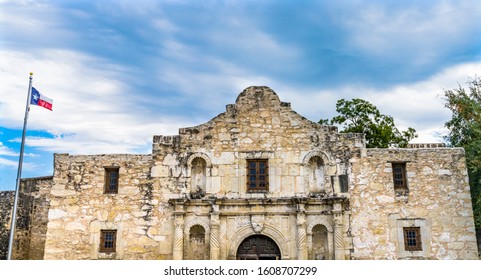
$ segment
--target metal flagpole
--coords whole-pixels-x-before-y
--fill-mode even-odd
[[[33,74],[31,71],[29,79],[29,84],[27,100],[25,115],[23,129],[21,147],[20,152],[18,169],[16,185],[15,192],[14,203],[12,213],[9,241],[7,260],[11,260],[12,255],[13,243],[14,239],[16,222],[17,206],[18,202],[20,185],[22,169],[24,149],[26,133],[27,124],[28,116],[30,108],[30,101],[31,97],[32,85]]]

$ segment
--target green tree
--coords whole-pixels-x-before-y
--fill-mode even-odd
[[[319,124],[341,125],[345,128],[340,132],[349,133],[364,133],[366,140],[366,147],[371,148],[406,147],[410,140],[417,137],[415,129],[410,127],[405,131],[401,131],[394,125],[394,119],[390,116],[382,114],[375,106],[367,101],[360,99],[355,99],[349,100],[341,99],[336,102],[336,110],[340,115],[333,117],[330,121],[326,119],[320,119]]]
[[[463,147],[465,151],[472,199],[475,223],[478,233],[481,231],[481,79],[478,77],[467,82],[469,89],[468,91],[461,87],[451,90],[445,90],[445,107],[452,111],[452,118],[444,125],[449,129],[449,133],[445,138],[448,145],[455,147]]]

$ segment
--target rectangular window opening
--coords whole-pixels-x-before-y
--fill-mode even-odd
[[[406,163],[392,163],[393,180],[394,186],[394,190],[397,192],[404,192],[408,190],[407,180],[406,173]]]
[[[101,230],[100,242],[100,246],[99,251],[102,252],[107,253],[111,253],[116,251],[116,238],[117,230]]]
[[[264,192],[268,191],[268,186],[269,182],[268,175],[268,159],[256,159],[254,160],[248,160],[247,163],[248,172],[247,181],[247,192]]]
[[[345,193],[347,193],[349,188],[348,175],[339,175],[340,192]]]
[[[405,251],[422,251],[421,236],[420,227],[405,227],[403,228],[404,236],[404,241]]]
[[[105,168],[105,182],[104,193],[107,194],[116,194],[118,193],[119,173],[119,168],[115,167],[108,167],[110,168]]]

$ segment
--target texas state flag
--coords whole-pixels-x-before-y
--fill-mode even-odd
[[[52,111],[53,100],[43,95],[38,91],[34,88],[32,86],[32,91],[30,103],[31,104],[43,107]]]

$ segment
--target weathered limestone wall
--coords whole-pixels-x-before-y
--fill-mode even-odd
[[[0,194],[0,260],[4,260],[7,259],[9,238],[11,223],[11,214],[13,206],[14,196],[14,191],[2,191]]]
[[[431,149],[368,149],[366,155],[353,162],[354,187],[350,191],[350,200],[352,219],[351,231],[353,238],[354,251],[352,255],[354,259],[388,259],[411,258],[448,259],[478,259],[471,199],[463,149],[433,148]],[[423,248],[423,252],[405,252],[402,234],[402,226],[421,226],[421,231]],[[409,191],[408,196],[396,196],[394,190],[392,168],[391,162],[406,162],[407,179]]]
[[[44,252],[46,235],[48,218],[48,213],[50,204],[49,195],[53,180],[53,176],[48,176],[46,177],[42,177],[23,179],[22,178],[20,186],[21,202],[19,205],[20,217],[20,223],[17,219],[16,235],[16,239],[24,240],[25,245],[19,246],[23,251],[22,255],[14,252],[13,257],[16,259],[20,259],[39,260],[44,258]],[[24,233],[24,238],[19,238],[19,234]],[[28,208],[28,214],[26,213]]]
[[[45,255],[45,259],[206,259],[231,259],[236,257],[237,246],[249,235],[264,234],[277,242],[285,259],[312,258],[334,258],[334,230],[339,244],[336,254],[348,255],[350,244],[347,234],[349,217],[344,198],[340,197],[338,176],[350,173],[350,158],[359,156],[365,143],[361,134],[339,134],[336,127],[323,126],[307,120],[292,110],[289,103],[281,102],[275,93],[267,87],[250,87],[240,94],[235,105],[228,105],[226,111],[205,124],[180,130],[177,136],[154,136],[153,155],[101,155],[85,156],[55,155],[55,172],[50,197],[50,208]],[[249,193],[246,186],[247,159],[267,159],[269,167],[269,187],[266,193]],[[100,229],[117,229],[117,248],[114,254],[98,253]],[[104,194],[105,167],[120,166],[119,194]],[[319,165],[316,177],[312,174],[312,162]],[[313,245],[312,240],[322,240],[323,245]],[[333,201],[339,204],[334,210]]]
[[[403,258],[474,259],[477,254],[469,188],[463,151],[424,145],[414,149],[366,149],[363,134],[339,134],[336,127],[319,125],[299,116],[268,87],[248,87],[238,97],[235,104],[227,105],[226,111],[203,125],[179,129],[179,136],[154,136],[152,155],[55,155],[53,180],[48,197],[49,206],[44,259],[235,259],[238,246],[248,237],[259,234],[270,238],[278,245],[282,259],[396,259]],[[268,189],[255,192],[247,188],[247,163],[249,159],[268,160]],[[404,252],[402,230],[403,226],[420,226],[424,246],[421,252]],[[409,192],[407,196],[395,196],[391,162],[406,162]],[[99,253],[100,230],[117,230],[116,253]],[[119,167],[119,190],[117,194],[104,194],[106,167]],[[342,183],[348,191],[341,191]]]
[[[334,221],[332,200],[307,199],[314,196],[327,197],[340,194],[338,176],[350,174],[350,158],[360,156],[364,143],[363,134],[339,134],[336,127],[323,126],[305,119],[292,110],[289,103],[281,102],[278,97],[271,89],[264,87],[250,87],[242,92],[234,105],[227,105],[226,111],[205,124],[194,127],[180,129],[179,136],[155,136],[153,145],[154,163],[151,174],[154,182],[158,182],[164,199],[198,198],[211,199],[212,207],[198,204],[179,202],[176,221],[185,238],[179,241],[179,251],[184,250],[184,257],[193,254],[186,249],[188,242],[187,236],[193,219],[197,221],[201,220],[205,231],[210,232],[211,212],[219,211],[219,259],[235,259],[235,250],[243,238],[257,233],[253,230],[251,218],[265,220],[265,229],[261,233],[270,236],[280,244],[284,259],[313,258],[334,258]],[[247,159],[268,159],[269,169],[269,190],[265,193],[252,193],[247,190]],[[349,211],[340,208],[339,225],[338,242],[347,257],[351,243],[347,234],[349,218]],[[322,256],[311,249],[299,250],[300,245],[312,248],[312,234],[316,239],[320,230],[330,242]],[[322,167],[321,177],[315,183],[310,177],[309,162],[312,157],[319,157]],[[194,183],[197,179],[194,162],[199,159],[206,170],[201,174],[206,178],[199,180],[202,190],[199,194]],[[299,204],[291,202],[294,197],[303,198],[306,202]],[[267,232],[274,227],[279,233]],[[264,214],[257,216],[256,211]],[[316,225],[323,225],[313,230]],[[304,210],[299,210],[301,204]]]
[[[48,207],[48,195],[52,180],[52,176],[48,177],[43,177],[24,179],[21,180],[17,210],[16,228],[12,253],[12,259],[43,259],[43,252],[45,244],[45,235],[46,231]],[[11,223],[11,217],[14,200],[14,190],[7,192],[0,192],[0,205],[1,209],[0,218],[0,259],[6,259],[8,250],[8,246]]]
[[[23,192],[20,192],[19,197],[17,208],[17,217],[16,222],[15,235],[13,244],[12,259],[27,259],[30,245],[30,229],[32,225],[31,220],[32,222],[33,203],[33,197]]]
[[[227,105],[227,110],[207,123],[194,127],[180,129],[180,136],[155,136],[153,148],[155,162],[152,172],[153,177],[161,179],[161,185],[175,192],[190,193],[191,165],[194,158],[201,158],[206,162],[207,170],[206,192],[234,198],[246,195],[246,168],[248,159],[263,158],[269,160],[269,196],[283,197],[314,192],[314,186],[309,189],[306,168],[311,157],[316,156],[322,159],[324,171],[325,192],[333,194],[332,188],[328,188],[331,176],[349,173],[349,158],[359,155],[364,143],[363,134],[339,134],[334,126],[322,126],[306,119],[292,110],[289,103],[281,102],[276,94],[268,87],[249,87],[240,94],[235,105]]]
[[[74,156],[66,154],[56,154],[54,162],[55,166],[54,181],[52,187],[45,253],[45,259],[145,259],[170,258],[169,252],[162,251],[158,243],[169,238],[171,230],[166,233],[160,232],[159,225],[168,224],[169,216],[165,217],[164,210],[169,207],[166,200],[162,198],[158,188],[154,188],[150,176],[150,168],[152,159],[151,155],[108,155]],[[114,229],[118,230],[117,253],[112,254],[99,253],[100,229]],[[119,166],[119,189],[118,194],[104,194],[105,167]]]

